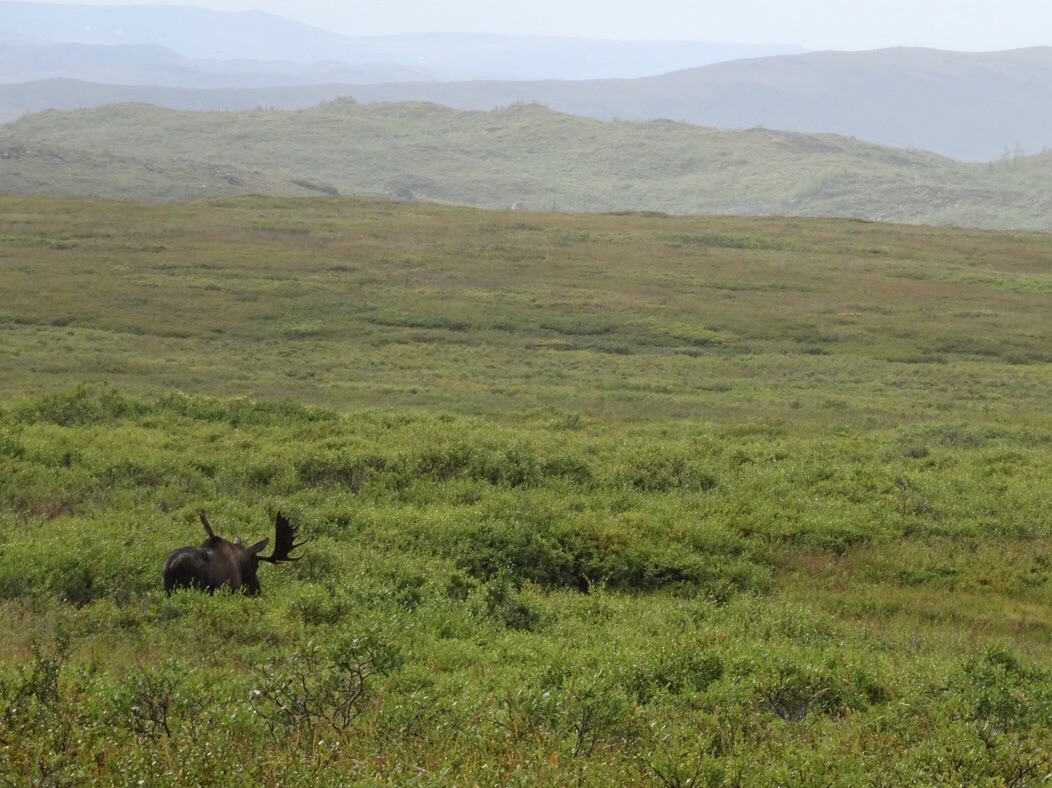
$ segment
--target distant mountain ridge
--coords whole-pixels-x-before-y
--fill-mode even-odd
[[[534,101],[563,113],[602,119],[664,119],[721,129],[765,128],[806,133],[834,133],[885,146],[932,151],[964,162],[985,162],[1037,153],[1052,147],[1052,47],[983,53],[898,48],[859,52],[798,52],[773,55],[764,48],[700,43],[609,42],[574,39],[456,34],[348,37],[261,12],[223,12],[184,7],[84,6],[0,1],[0,123],[45,109],[77,109],[131,101],[191,110],[302,109],[345,96],[364,102],[425,101],[463,110],[486,110]],[[527,78],[495,79],[499,73],[525,73]]]
[[[838,133],[886,146],[930,150],[962,161],[989,161],[1010,153],[1036,153],[1052,146],[1052,46],[991,53],[966,53],[937,50],[897,48],[860,52],[819,52],[731,61],[635,80],[597,80],[586,82],[483,82],[440,84],[389,84],[353,86],[347,93],[362,101],[430,101],[461,109],[485,109],[518,101],[536,101],[562,112],[604,119],[670,119],[696,125],[727,129],[761,127],[806,133]]]
[[[158,44],[129,44],[121,45],[69,43],[14,45],[0,43],[0,73],[8,85],[57,79],[74,79],[85,83],[203,89],[260,88],[317,85],[321,84],[425,81],[437,78],[436,72],[382,63],[344,64],[336,62],[304,64],[284,61],[232,60],[203,60],[188,58]]]
[[[0,42],[27,44],[70,43],[104,46],[156,44],[195,61],[268,61],[292,64],[320,64],[320,70],[331,70],[334,65],[396,68],[422,74],[431,79],[502,78],[525,79],[587,79],[603,77],[625,78],[649,75],[731,59],[804,51],[801,47],[777,44],[729,44],[705,42],[608,41],[577,38],[454,33],[375,36],[346,36],[269,13],[254,11],[233,12],[171,6],[131,6],[73,5],[0,1]],[[6,76],[0,71],[0,82],[27,81]],[[113,82],[143,84],[129,76]],[[324,80],[314,77],[303,80],[308,85]],[[49,74],[84,79],[81,74]],[[178,87],[204,87],[187,81]]]
[[[264,12],[252,11],[229,12],[190,7],[168,6],[79,5],[50,3],[0,2],[0,32],[17,34],[38,43],[74,43],[104,45],[157,44],[194,59],[238,59],[302,61],[334,59],[346,49],[346,37]]]
[[[993,53],[965,53],[923,49],[891,49],[862,52],[821,52],[733,61],[632,80],[441,81],[387,81],[383,69],[363,75],[355,85],[340,81],[338,69],[326,73],[332,78],[309,84],[297,64],[242,63],[215,68],[202,61],[187,61],[164,50],[147,50],[157,55],[154,85],[122,85],[59,79],[0,85],[0,122],[49,108],[76,109],[128,101],[152,103],[174,109],[233,110],[252,108],[301,109],[344,96],[364,102],[428,101],[453,108],[483,110],[535,101],[560,112],[602,119],[669,119],[713,128],[734,129],[761,127],[805,133],[836,133],[887,146],[928,150],[963,161],[984,161],[1040,152],[1052,146],[1052,46]],[[184,87],[183,81],[209,83],[210,89]],[[0,47],[0,65],[13,48]],[[179,80],[194,66],[193,79]]]

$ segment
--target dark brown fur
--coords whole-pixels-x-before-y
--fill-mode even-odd
[[[266,538],[246,547],[239,537],[232,542],[215,535],[203,510],[198,513],[209,538],[198,547],[182,547],[170,553],[163,570],[163,586],[168,595],[178,588],[195,588],[212,593],[223,587],[253,595],[259,594],[260,588],[257,574],[259,562],[281,563],[299,559],[288,556],[291,551],[306,542],[295,543],[296,530],[281,513],[277,514],[275,524],[275,548],[270,556],[259,556],[270,540]]]

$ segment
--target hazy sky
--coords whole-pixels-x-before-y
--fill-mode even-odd
[[[225,10],[264,10],[350,35],[376,35],[411,32],[474,32],[578,36],[596,38],[796,44],[815,49],[865,49],[902,45],[980,51],[1052,44],[1052,2],[1048,0],[787,0],[198,0],[63,0],[80,4],[141,5],[186,5]]]

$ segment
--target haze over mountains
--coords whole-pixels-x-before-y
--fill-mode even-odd
[[[69,69],[107,57],[106,49],[150,44],[156,51],[143,61],[148,67],[152,59],[169,60],[174,53],[182,57],[186,71],[181,82],[163,83],[185,87],[200,87],[194,81],[192,61],[206,61],[195,67],[217,70],[223,62],[235,72],[247,73],[244,61],[267,72],[294,63],[306,84],[314,84],[332,72],[357,70],[411,72],[424,79],[565,79],[626,78],[657,74],[727,60],[804,51],[800,47],[774,44],[727,44],[704,42],[607,41],[575,38],[449,33],[359,37],[345,36],[264,12],[226,12],[175,6],[81,6],[0,1],[0,44],[17,45],[29,61],[33,45],[80,43],[81,51],[66,64]],[[0,83],[43,78],[30,67],[22,67],[21,77],[0,71]],[[129,68],[116,83],[143,84],[145,80],[133,70],[134,56],[123,57]],[[45,75],[85,78],[74,72]],[[158,49],[171,50],[166,57]]]
[[[768,52],[701,43],[670,44],[454,34],[352,39],[261,12],[233,13],[174,7],[70,6],[0,2],[0,169],[0,190],[164,200],[238,194],[383,196],[482,206],[565,210],[812,215],[1052,231],[1052,47],[978,54],[893,48],[863,52],[806,52],[775,46]]]
[[[1052,48],[1038,48],[998,53],[961,53],[901,48],[860,52],[821,52],[740,60],[631,80],[439,83],[359,85],[349,93],[361,101],[425,100],[463,109],[486,109],[519,101],[537,101],[559,111],[605,119],[666,119],[723,129],[766,128],[807,133],[836,133],[887,146],[924,149],[964,161],[989,161],[1009,153],[1036,153],[1052,145]]]
[[[73,109],[125,101],[146,102],[175,109],[232,110],[258,107],[301,109],[347,95],[359,101],[429,101],[460,109],[490,109],[519,102],[538,102],[561,112],[605,119],[665,119],[724,129],[762,127],[808,133],[836,133],[883,145],[928,150],[964,161],[991,161],[1004,156],[1037,153],[1052,145],[1052,47],[993,53],[967,53],[920,49],[890,49],[861,52],[807,52],[790,45],[591,41],[582,39],[450,34],[348,37],[263,12],[223,12],[172,6],[93,6],[0,2],[0,122],[48,108]]]

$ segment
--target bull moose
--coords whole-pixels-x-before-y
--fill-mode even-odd
[[[169,554],[163,569],[163,586],[167,595],[180,588],[195,588],[212,593],[223,587],[253,595],[260,593],[260,586],[257,574],[259,563],[263,561],[276,564],[298,560],[302,556],[290,557],[290,552],[308,541],[295,542],[297,530],[280,512],[276,514],[274,550],[268,557],[259,555],[269,542],[268,537],[246,547],[239,536],[232,542],[215,535],[204,510],[200,510],[199,515],[208,537],[199,547],[182,547]]]

